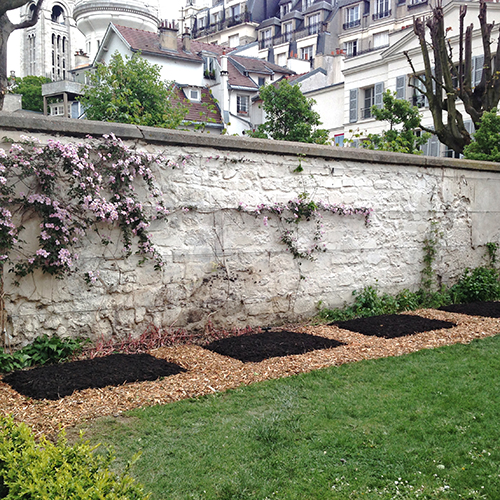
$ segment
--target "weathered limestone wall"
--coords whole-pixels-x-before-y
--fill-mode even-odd
[[[420,283],[423,264],[423,240],[430,235],[432,220],[440,236],[435,267],[439,281],[452,283],[465,268],[485,263],[485,243],[500,240],[500,207],[497,196],[500,191],[500,165],[458,160],[441,159],[242,138],[60,119],[32,118],[0,113],[1,137],[19,139],[20,135],[36,136],[44,141],[57,135],[60,141],[82,141],[87,134],[97,137],[110,132],[143,150],[162,153],[180,163],[182,167],[156,172],[170,207],[193,205],[198,209],[185,213],[178,211],[154,227],[154,240],[167,263],[163,271],[157,273],[149,263],[139,268],[135,259],[121,260],[119,247],[103,249],[91,242],[80,250],[79,270],[100,270],[100,280],[90,288],[79,275],[60,281],[41,275],[25,278],[17,288],[7,279],[5,286],[9,328],[13,344],[22,344],[40,334],[85,335],[94,338],[142,334],[147,325],[201,328],[209,321],[221,326],[266,325],[312,316],[319,301],[328,306],[339,306],[352,300],[352,290],[377,283],[381,290],[393,293],[405,288],[415,289]],[[372,223],[366,227],[362,216],[341,217],[329,214],[323,218],[325,251],[314,261],[294,260],[280,240],[278,221],[272,216],[267,227],[261,219],[235,210],[241,202],[253,208],[262,203],[285,202],[306,191],[314,200],[373,208]],[[300,224],[300,239],[310,244],[313,228]],[[299,164],[299,153],[303,172],[293,172]]]

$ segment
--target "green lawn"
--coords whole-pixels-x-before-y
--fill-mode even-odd
[[[130,471],[152,494],[152,499],[306,499],[475,498],[500,499],[500,335],[471,343],[418,352],[407,356],[364,361],[255,385],[196,399],[132,411],[117,418],[107,418],[93,422],[85,436],[92,441],[114,446],[120,468],[137,452],[143,453]]]

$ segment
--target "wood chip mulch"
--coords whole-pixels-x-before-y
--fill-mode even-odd
[[[213,393],[269,379],[275,379],[326,367],[368,359],[403,355],[423,349],[429,349],[457,343],[466,344],[476,339],[495,335],[500,332],[500,318],[480,317],[438,310],[429,309],[405,313],[431,319],[455,323],[454,328],[445,328],[388,339],[381,337],[364,335],[332,325],[328,326],[286,325],[287,330],[328,338],[343,344],[336,347],[312,351],[302,354],[266,359],[260,362],[243,362],[194,345],[181,345],[160,348],[149,352],[155,357],[180,366],[186,371],[157,380],[82,390],[57,400],[35,400],[21,395],[0,380],[0,414],[12,414],[16,421],[22,421],[32,427],[36,435],[43,433],[52,436],[61,428],[71,427],[88,420],[103,416],[118,415],[122,412],[136,408],[166,403]]]

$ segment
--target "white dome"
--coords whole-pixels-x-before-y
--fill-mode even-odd
[[[74,7],[73,16],[79,29],[87,36],[92,33],[97,34],[97,32],[104,34],[110,22],[117,24],[148,31],[156,32],[158,25],[158,5],[157,0],[147,0],[142,2],[137,0],[118,1],[112,0],[77,0]]]

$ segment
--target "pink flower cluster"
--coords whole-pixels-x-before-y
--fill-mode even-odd
[[[43,147],[33,139],[25,138],[22,143],[13,145],[8,153],[0,149],[0,261],[9,261],[11,251],[19,248],[18,234],[23,228],[15,224],[12,214],[30,212],[40,218],[40,232],[38,238],[38,246],[26,260],[13,263],[15,274],[23,276],[38,268],[47,273],[61,276],[73,270],[78,256],[73,249],[82,244],[82,237],[90,231],[101,231],[103,223],[120,229],[125,252],[128,256],[135,247],[142,260],[153,259],[157,268],[161,267],[161,256],[152,243],[148,231],[152,221],[169,215],[151,169],[151,165],[166,163],[163,158],[131,149],[111,134],[101,139],[79,144],[66,144],[52,139]],[[137,192],[149,191],[151,198],[146,207],[139,199]],[[21,184],[28,187],[27,193],[19,193],[15,190]],[[105,237],[101,237],[101,242],[108,243]],[[175,167],[170,159],[168,166]]]

